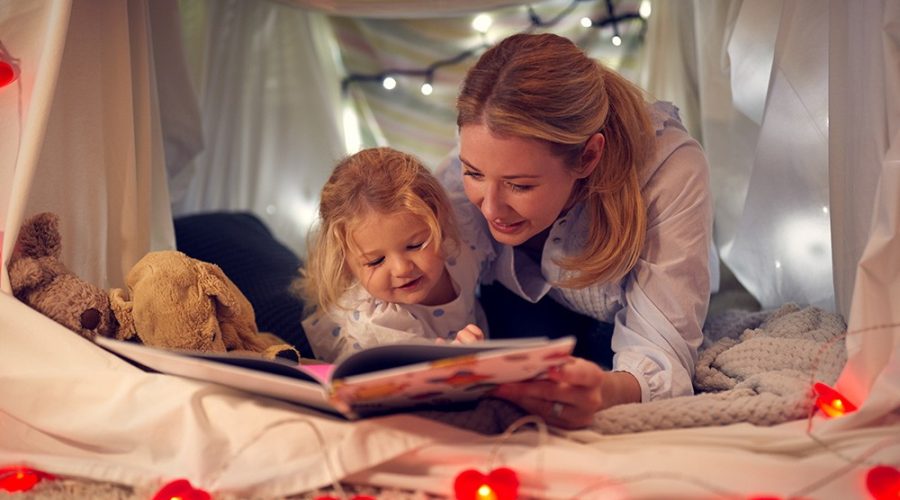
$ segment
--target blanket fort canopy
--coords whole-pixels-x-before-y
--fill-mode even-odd
[[[242,57],[248,72],[285,69],[271,60],[291,43],[270,50],[254,44],[277,26],[299,43],[289,84],[257,72],[259,94],[271,100],[279,89],[305,103],[304,130],[265,119],[283,104],[228,94],[213,65],[195,91],[179,42],[179,4],[174,0],[38,0],[0,3],[0,42],[17,66],[17,80],[0,91],[0,229],[4,234],[0,272],[0,464],[26,464],[51,473],[132,485],[159,485],[182,476],[204,490],[241,496],[285,496],[329,485],[333,475],[346,481],[448,494],[456,474],[490,458],[496,438],[407,413],[349,424],[275,400],[258,398],[211,384],[142,372],[31,310],[8,294],[7,262],[21,221],[43,210],[63,214],[64,261],[79,275],[106,289],[122,285],[123,273],[148,251],[174,247],[170,187],[200,149],[221,169],[231,157],[258,168],[205,178],[260,191],[266,180],[292,187],[291,171],[324,181],[325,171],[306,170],[342,155],[340,78],[315,69],[336,67],[332,52],[312,40],[328,39],[328,16],[299,2],[206,2],[211,37],[225,37],[217,28],[240,19],[247,44],[213,44]],[[800,401],[796,378],[777,379],[774,369],[797,370],[833,383],[859,409],[840,418],[797,419],[801,412],[785,412],[785,423],[753,426],[735,414],[704,415],[690,428],[651,431],[654,406],[632,423],[644,431],[605,435],[595,429],[555,434],[541,444],[525,429],[505,442],[496,460],[520,472],[522,494],[568,498],[614,488],[624,496],[710,495],[708,469],[717,468],[716,489],[744,496],[770,494],[842,498],[862,497],[866,472],[876,464],[897,467],[900,351],[900,235],[900,76],[897,72],[900,6],[888,0],[722,2],[703,9],[655,2],[646,41],[654,62],[653,94],[705,110],[697,119],[720,192],[721,254],[774,316],[754,326],[735,344],[720,338],[707,347],[698,383],[727,388],[689,404],[725,406],[745,399]],[[777,347],[773,360],[803,341],[833,361],[844,346],[848,363],[838,373],[833,364],[765,365],[752,345]],[[277,137],[291,139],[291,155],[257,146]],[[197,122],[222,124],[213,136],[192,127]],[[831,232],[802,232],[804,220]],[[805,305],[797,310],[778,309],[790,299]],[[838,313],[847,321],[846,336],[841,340]],[[755,422],[769,424],[780,418],[766,413]],[[264,215],[268,204],[258,200],[253,210]],[[247,9],[248,16],[232,16],[231,8]],[[697,61],[695,74],[679,61]],[[825,270],[806,273],[811,262]]]

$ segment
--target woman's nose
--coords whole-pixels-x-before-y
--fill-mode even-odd
[[[497,185],[491,186],[489,185],[484,188],[482,201],[480,207],[482,212],[486,219],[491,220],[502,217],[505,211],[506,205],[500,190]]]

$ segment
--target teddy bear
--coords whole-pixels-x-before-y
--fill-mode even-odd
[[[97,335],[112,336],[117,329],[117,324],[112,312],[108,295],[105,290],[82,279],[66,267],[61,261],[61,238],[59,230],[59,217],[51,212],[43,212],[35,215],[26,220],[21,227],[18,239],[9,261],[8,270],[11,288],[14,296],[31,307],[71,330],[89,339],[93,339]]]
[[[262,354],[266,358],[280,357],[298,361],[301,356],[297,350],[274,335],[258,332],[253,307],[243,294],[217,265],[195,259],[177,250],[150,251],[132,267],[126,277],[126,289],[114,288],[109,293],[111,307],[119,326],[115,336],[119,340],[135,339],[146,345],[163,348],[215,352],[237,351]]]
[[[217,266],[190,258],[177,251],[150,252],[133,267],[127,276],[128,291],[117,289],[107,291],[80,278],[61,262],[61,239],[58,216],[50,211],[33,215],[23,223],[8,266],[11,287],[15,297],[34,309],[88,339],[94,339],[96,335],[121,339],[136,340],[153,347],[189,349],[212,352],[238,351],[246,353],[258,353],[267,358],[281,357],[296,361],[301,357],[295,349],[272,334],[258,332],[252,306],[240,291]]]

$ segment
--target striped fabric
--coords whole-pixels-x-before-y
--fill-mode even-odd
[[[340,56],[347,75],[375,75],[390,69],[423,70],[436,61],[450,59],[467,50],[494,43],[508,35],[532,29],[528,8],[523,5],[492,10],[493,24],[484,36],[471,27],[474,15],[443,18],[390,20],[341,17],[331,17],[332,26],[340,47]],[[472,56],[452,65],[441,67],[434,73],[433,94],[426,96],[419,90],[425,79],[420,76],[396,76],[397,87],[389,91],[377,82],[359,81],[350,84],[345,99],[356,112],[360,123],[362,146],[388,145],[417,155],[433,170],[456,144],[456,127],[455,98],[466,72],[484,49],[478,49]],[[639,21],[621,22],[618,27],[623,43],[618,48],[609,42],[614,32],[611,27],[588,29],[579,24],[583,17],[602,18],[607,15],[606,2],[572,2],[568,0],[552,0],[533,5],[534,13],[545,23],[560,18],[553,26],[534,28],[535,32],[553,32],[572,39],[591,55],[634,81],[637,73],[641,26]],[[616,13],[637,12],[640,1],[615,2]]]

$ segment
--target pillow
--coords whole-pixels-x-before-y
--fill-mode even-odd
[[[296,254],[276,239],[263,221],[250,212],[212,212],[175,217],[174,222],[177,249],[194,258],[218,265],[242,292],[254,308],[257,326],[261,332],[270,332],[296,347],[303,357],[314,358],[313,353],[301,325],[303,302],[289,291],[290,284],[297,275],[302,262]]]

